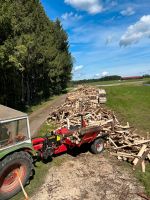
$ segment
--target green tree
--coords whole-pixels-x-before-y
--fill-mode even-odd
[[[71,80],[72,58],[69,49],[68,37],[66,33],[63,29],[59,20],[58,19],[54,22],[50,20],[46,15],[43,8],[38,0],[32,0],[28,1],[24,0],[0,0],[1,5],[0,10],[0,86],[0,103],[13,107],[29,105],[42,99],[54,94],[59,93],[67,87],[67,83]]]

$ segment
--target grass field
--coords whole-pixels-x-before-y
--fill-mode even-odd
[[[107,102],[107,106],[113,110],[117,112],[116,113],[123,122],[127,122],[127,121],[131,123],[131,125],[138,129],[140,134],[143,133],[143,134],[149,131],[150,131],[150,87],[148,86],[139,86],[126,85],[122,86],[105,87],[107,93],[107,97],[108,101]]]
[[[145,81],[145,84],[150,84],[150,80],[146,80],[148,81]]]
[[[129,122],[131,126],[133,126],[137,129],[137,133],[146,136],[146,138],[148,134],[150,140],[150,86],[123,85],[122,86],[104,87],[106,90],[107,94],[107,98],[108,100],[106,106],[115,111],[116,114],[123,124],[124,123]],[[146,173],[142,173],[140,168],[134,172],[139,181],[144,185],[147,193],[150,197],[150,164],[146,162]]]
[[[145,78],[141,79],[137,79],[125,80],[115,80],[105,81],[101,81],[88,83],[86,84],[95,86],[104,85],[109,85],[113,84],[124,85],[131,85],[129,84],[133,85],[131,84],[135,85],[136,84],[141,85],[145,82],[146,82],[150,81],[150,78]]]

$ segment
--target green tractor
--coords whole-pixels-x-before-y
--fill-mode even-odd
[[[0,200],[5,200],[9,199],[20,191],[21,189],[18,178],[18,173],[23,185],[25,185],[29,179],[33,172],[33,158],[32,154],[33,150],[30,133],[29,122],[27,114],[15,110],[2,105],[0,105]]]

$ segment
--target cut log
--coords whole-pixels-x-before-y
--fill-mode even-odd
[[[117,149],[115,150],[124,148],[128,147],[135,146],[147,143],[150,143],[150,140],[143,140],[145,141],[134,143],[136,144],[131,144],[118,147],[114,148]]]
[[[150,161],[150,154],[147,155],[147,156]]]
[[[142,172],[145,173],[145,161],[144,159],[141,163],[142,168]]]
[[[118,147],[113,140],[109,137],[108,140],[109,138],[110,143],[111,143],[117,148]]]
[[[142,156],[144,152],[147,147],[148,146],[144,144],[140,150],[138,154],[139,158],[140,157]],[[136,165],[139,159],[137,158],[135,158],[133,162],[134,165]]]
[[[144,159],[145,161],[145,159],[147,156],[149,152],[149,150],[146,150],[143,154],[141,158],[140,157],[136,165],[134,166],[136,167],[141,164]]]
[[[116,152],[118,153],[111,152],[111,155],[124,157],[129,158],[134,158],[132,159],[139,157],[135,154],[132,154],[131,152],[131,154],[123,152]]]

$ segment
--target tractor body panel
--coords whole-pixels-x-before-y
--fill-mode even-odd
[[[30,140],[25,142],[24,141],[21,145],[21,143],[15,146],[10,146],[10,147],[6,149],[0,150],[0,160],[4,158],[6,156],[13,152],[18,151],[22,151],[20,150],[27,151],[31,151],[29,152],[33,151],[32,145]]]
[[[8,154],[9,154],[12,152],[24,149],[28,149],[32,150],[32,145],[30,133],[29,122],[27,114],[7,107],[2,105],[0,105],[0,159],[1,159]]]

